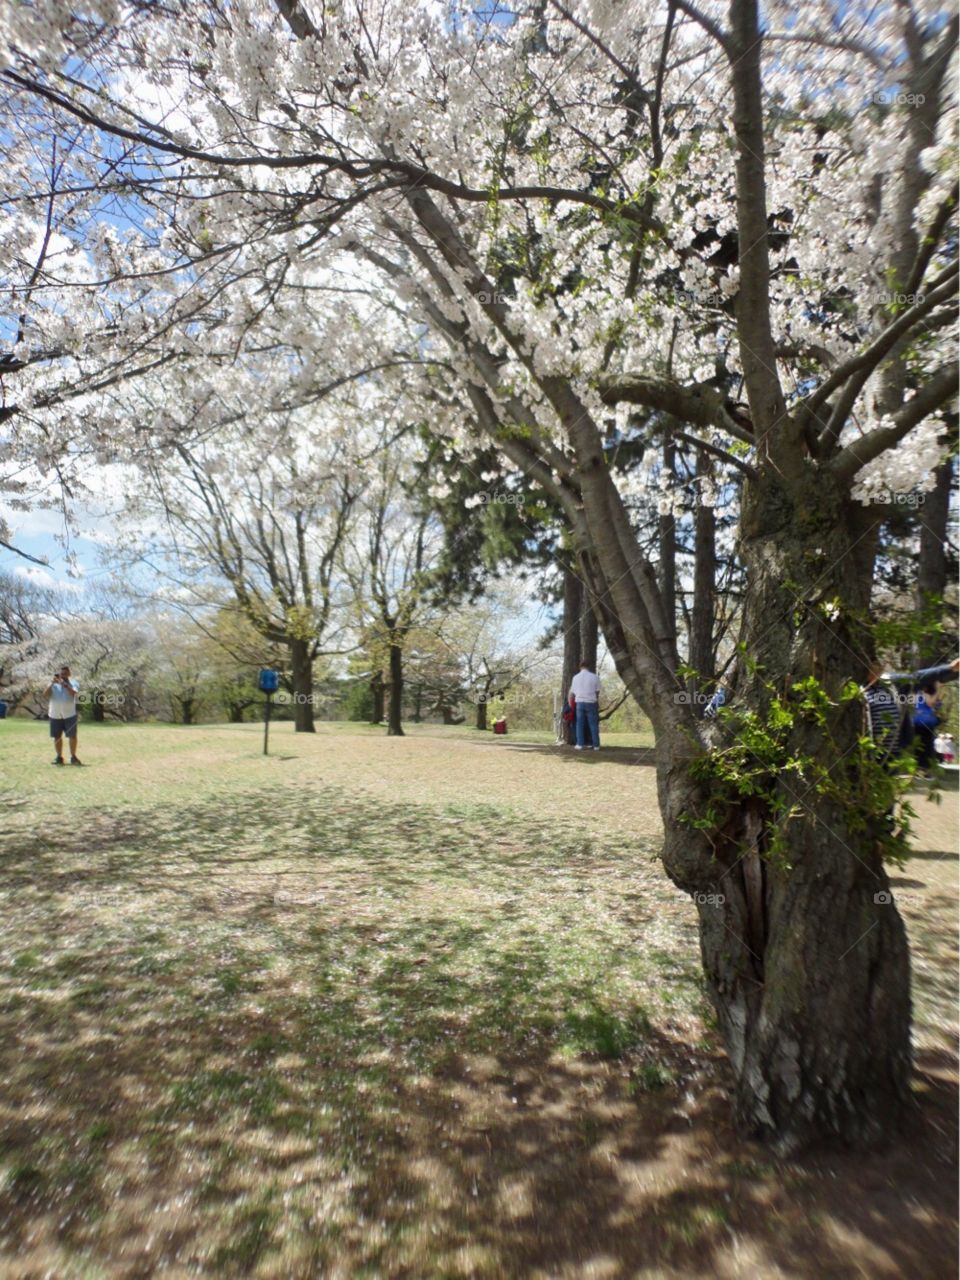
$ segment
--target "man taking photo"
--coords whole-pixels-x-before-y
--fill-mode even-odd
[[[78,767],[82,764],[77,755],[77,698],[80,686],[72,679],[69,666],[65,665],[53,677],[43,696],[49,699],[48,711],[51,736],[55,743],[56,756],[52,764],[56,766],[64,766],[62,749],[64,735],[68,739],[71,755],[70,764]]]

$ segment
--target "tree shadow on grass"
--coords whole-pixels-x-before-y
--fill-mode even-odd
[[[922,1060],[922,1094],[909,1131],[889,1152],[869,1159],[830,1155],[786,1163],[730,1129],[727,1068],[701,1023],[702,995],[688,965],[666,965],[690,927],[683,907],[645,860],[620,865],[615,845],[586,844],[558,824],[521,822],[498,844],[489,805],[420,810],[320,793],[306,800],[263,792],[237,802],[114,816],[98,815],[97,829],[59,831],[38,849],[23,832],[4,839],[0,868],[13,923],[0,988],[0,1052],[5,1080],[0,1222],[6,1254],[19,1260],[78,1258],[123,1276],[183,1267],[214,1275],[562,1276],[595,1273],[624,1278],[650,1268],[706,1277],[734,1264],[803,1276],[946,1275],[956,1253],[950,1176],[956,1097],[936,1056]],[[649,964],[625,997],[608,977],[619,948],[634,945],[638,894],[668,933],[638,947]],[[666,987],[677,1001],[678,1017],[650,1011]]]
[[[557,744],[541,744],[507,741],[498,738],[490,740],[471,740],[470,744],[486,749],[518,753],[547,755],[564,764],[584,766],[606,763],[634,766],[639,765],[648,766],[656,764],[655,750],[651,747],[602,746],[599,752],[588,749],[577,751],[574,747]]]

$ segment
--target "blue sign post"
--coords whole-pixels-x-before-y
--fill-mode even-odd
[[[266,694],[264,732],[264,739],[263,754],[268,756],[268,744],[269,724],[272,694],[276,692],[279,686],[279,675],[277,671],[268,669],[261,669],[259,673],[258,686],[260,690]]]

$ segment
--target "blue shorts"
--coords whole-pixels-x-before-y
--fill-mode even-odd
[[[78,717],[76,712],[71,717],[65,718],[61,718],[49,717],[50,733],[51,738],[55,739],[63,735],[69,738],[76,734]]]

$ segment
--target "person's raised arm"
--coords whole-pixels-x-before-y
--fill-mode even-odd
[[[925,668],[908,672],[897,672],[885,673],[882,678],[896,686],[905,686],[911,688],[917,688],[931,682],[948,683],[958,679],[960,672],[960,658],[951,663],[939,666]]]
[[[960,677],[960,659],[956,659],[952,663],[937,667],[926,668],[912,673],[911,680],[917,685],[923,685],[931,682],[946,683],[956,680]]]

